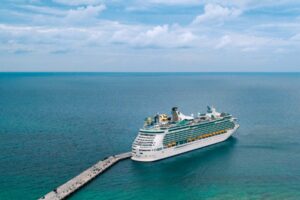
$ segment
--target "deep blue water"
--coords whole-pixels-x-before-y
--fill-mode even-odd
[[[138,130],[143,124],[143,120],[146,116],[161,112],[169,113],[172,106],[179,106],[182,112],[187,114],[206,111],[206,105],[214,105],[218,110],[231,113],[238,118],[241,126],[237,133],[228,141],[209,147],[157,162],[149,163],[139,163],[127,160],[118,164],[77,193],[70,199],[93,199],[97,200],[120,199],[142,199],[146,200],[187,199],[300,199],[300,74],[287,73],[283,74],[254,73],[250,74],[234,73],[178,73],[139,74],[135,73],[70,73],[0,73],[0,199],[35,199],[43,195],[104,157],[129,150]]]

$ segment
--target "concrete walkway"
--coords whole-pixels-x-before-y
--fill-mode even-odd
[[[107,169],[117,163],[118,161],[132,157],[131,156],[131,152],[127,152],[127,153],[118,154],[118,155],[111,156],[97,163],[70,180],[47,194],[39,199],[40,200],[59,200],[64,199],[79,189],[92,180]]]

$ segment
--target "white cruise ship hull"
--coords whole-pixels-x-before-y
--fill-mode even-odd
[[[136,161],[147,162],[155,161],[163,159],[177,155],[190,151],[201,148],[218,143],[222,142],[228,139],[239,127],[239,125],[236,125],[233,129],[229,130],[225,133],[218,135],[212,136],[204,139],[193,141],[195,142],[190,142],[185,144],[163,149],[159,151],[155,151],[143,152],[143,154],[133,153],[131,159]]]

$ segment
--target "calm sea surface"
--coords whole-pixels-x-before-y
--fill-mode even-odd
[[[120,199],[164,200],[169,199],[177,200],[222,199],[300,199],[300,74],[240,74],[236,73],[176,74],[126,74],[98,73],[94,74],[76,73],[71,74],[61,73],[1,73],[0,78],[0,199],[36,199],[106,156],[130,150],[131,145],[146,116],[161,112],[169,113],[172,106],[179,106],[182,112],[187,114],[206,111],[206,105],[214,105],[218,110],[231,113],[239,119],[240,128],[234,136],[225,142],[175,157],[152,163],[140,163],[127,160],[118,164],[96,179],[90,184],[71,197],[71,199],[107,200]]]

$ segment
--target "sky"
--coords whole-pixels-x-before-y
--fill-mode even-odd
[[[294,0],[151,0],[1,0],[0,9],[0,71],[10,71],[14,72],[33,71],[46,72],[50,71],[101,72],[264,72],[300,72],[300,0]]]

